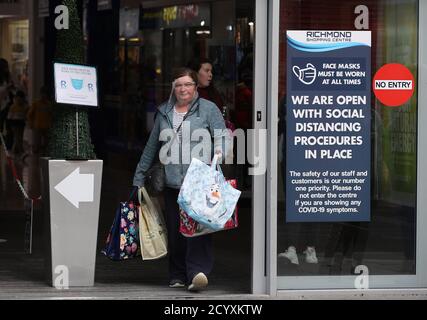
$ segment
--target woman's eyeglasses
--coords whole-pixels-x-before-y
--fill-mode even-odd
[[[180,84],[175,84],[174,88],[175,87],[177,89],[179,89],[183,87],[186,88],[190,88],[196,84],[193,82],[186,82],[188,83]]]

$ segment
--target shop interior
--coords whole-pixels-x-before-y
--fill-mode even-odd
[[[337,222],[287,223],[285,209],[286,153],[282,138],[279,143],[278,212],[277,218],[278,232],[278,276],[354,275],[357,266],[366,265],[371,275],[415,275],[416,229],[416,173],[417,101],[416,96],[400,108],[388,108],[377,101],[372,91],[371,107],[371,218],[370,222]],[[364,4],[369,8],[369,25],[372,39],[371,60],[371,69],[373,73],[383,64],[397,62],[405,65],[417,76],[418,18],[417,1],[368,1]],[[286,30],[354,30],[354,9],[359,3],[355,1],[336,1],[322,2],[307,0],[301,1],[281,0],[280,25],[279,116],[279,135],[285,131],[286,100],[285,96],[287,71],[286,66]],[[292,245],[295,249],[299,264],[292,263],[286,253]],[[316,255],[308,254],[308,247],[314,248]]]

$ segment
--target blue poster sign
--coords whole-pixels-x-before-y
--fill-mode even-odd
[[[370,221],[370,178],[371,156],[371,31],[287,31],[287,76],[286,123],[286,222]]]

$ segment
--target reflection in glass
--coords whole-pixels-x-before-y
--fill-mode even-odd
[[[281,0],[279,94],[279,131],[278,160],[279,166],[278,189],[278,276],[303,275],[352,275],[357,265],[366,265],[371,275],[415,274],[416,154],[417,102],[415,93],[409,102],[400,107],[394,108],[385,107],[372,96],[371,157],[371,222],[302,223],[285,223],[285,187],[286,149],[285,144],[286,120],[286,82],[287,72],[293,72],[286,69],[286,30],[354,30],[354,8],[360,3],[356,1],[341,1],[333,0],[326,2],[306,0],[299,1],[289,0]],[[418,19],[418,2],[414,0],[398,1],[380,1],[370,0],[364,3],[369,9],[369,28],[372,32],[372,55],[371,66],[373,73],[386,63],[395,62],[403,64],[409,68],[414,76],[417,77]]]

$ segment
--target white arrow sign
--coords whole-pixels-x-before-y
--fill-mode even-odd
[[[80,168],[78,168],[68,176],[57,185],[55,189],[77,208],[79,208],[79,202],[93,202],[94,194],[94,174],[80,174]]]

